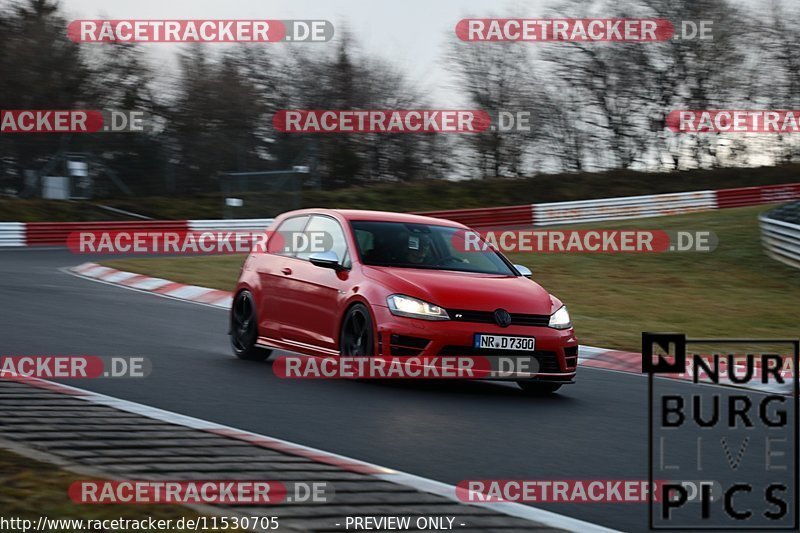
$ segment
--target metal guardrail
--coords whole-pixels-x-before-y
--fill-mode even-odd
[[[588,223],[601,221],[681,214],[724,208],[782,202],[800,198],[800,182],[777,185],[649,195],[499,207],[426,212],[419,214],[458,221],[472,228],[545,226],[557,224]],[[213,231],[264,231],[275,221],[271,218],[253,219],[166,221],[145,221],[62,223],[0,223],[0,246],[23,246],[64,245],[70,232],[95,230],[102,231],[168,230]]]
[[[194,231],[222,231],[245,230],[265,230],[274,222],[274,218],[265,218],[261,219],[227,219],[187,220],[189,230]]]
[[[24,223],[14,222],[0,223],[0,247],[49,246],[67,246],[71,234],[87,231],[107,232],[144,231],[265,231],[274,221],[273,217],[256,219],[222,220],[194,220],[166,221],[160,220],[130,221],[78,222],[46,222]]]
[[[784,184],[726,189],[716,191],[718,208],[729,208],[774,203],[786,202],[800,198],[800,183],[788,183]]]
[[[187,231],[186,221],[94,221],[90,222],[37,222],[24,224],[24,243],[28,246],[66,246],[71,234],[81,232],[107,232],[160,231]]]
[[[568,224],[683,214],[716,209],[716,191],[702,191],[625,197],[538,204],[534,205],[534,224],[540,226],[558,224]]]
[[[25,224],[17,222],[9,222],[5,223],[0,223],[0,247],[11,247],[26,246],[25,231]]]
[[[487,208],[426,212],[420,214],[453,220],[474,228],[513,226],[543,226],[559,224],[586,223],[692,213],[707,210],[782,202],[800,198],[800,183],[782,184],[728,189],[685,192],[572,201]]]
[[[770,217],[771,211],[759,217],[762,244],[767,255],[772,258],[795,268],[800,268],[800,225],[775,219]]]
[[[446,219],[461,223],[472,228],[499,226],[531,226],[534,221],[534,211],[535,205],[529,204],[525,205],[489,208],[478,208],[454,210],[419,212],[414,214]]]

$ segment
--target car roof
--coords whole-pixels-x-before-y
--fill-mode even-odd
[[[316,214],[329,215],[338,215],[348,221],[355,220],[408,223],[427,224],[461,228],[465,228],[466,226],[450,220],[419,215],[384,211],[343,209],[310,208],[284,213],[282,216],[287,218],[292,216]]]

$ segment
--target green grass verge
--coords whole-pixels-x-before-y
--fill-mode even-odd
[[[232,255],[202,256],[132,259],[123,259],[103,261],[100,264],[121,270],[134,272],[145,275],[162,278],[178,282],[231,291],[235,288],[241,266],[246,256],[239,254]]]
[[[7,519],[14,517],[33,520],[35,524],[40,516],[56,519],[112,520],[119,518],[134,520],[141,520],[150,517],[156,520],[177,520],[183,517],[196,518],[199,514],[186,507],[174,505],[84,505],[73,502],[68,496],[68,488],[73,482],[87,478],[60,469],[50,464],[30,459],[0,448],[0,507],[3,517]],[[228,529],[227,531],[241,531]]]
[[[510,254],[510,260],[532,268],[535,280],[564,301],[570,309],[579,339],[582,343],[634,351],[640,348],[642,331],[684,331],[691,337],[800,337],[797,302],[800,291],[800,272],[767,257],[761,249],[757,219],[759,213],[768,210],[771,206],[757,206],[677,216],[569,226],[573,228],[613,229],[710,230],[717,234],[719,245],[715,251],[706,253],[620,254]],[[194,284],[230,290],[238,276],[243,256],[217,256],[118,260],[102,263],[112,267]]]
[[[77,201],[30,199],[0,198],[0,222],[29,222],[52,221],[76,221],[80,222],[91,221],[120,220],[129,220],[130,218],[104,210],[87,201]]]

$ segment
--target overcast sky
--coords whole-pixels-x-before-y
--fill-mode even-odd
[[[442,60],[448,40],[453,38],[455,24],[463,17],[544,17],[553,15],[547,8],[562,3],[556,0],[60,0],[67,18],[154,19],[327,19],[338,29],[346,26],[358,44],[366,50],[391,62],[398,67],[434,99],[433,104],[443,106],[458,105],[449,75],[437,64]],[[160,66],[167,71],[174,68],[174,52],[183,44],[142,44],[150,52],[155,66]],[[586,16],[603,16],[603,0],[584,2]],[[331,43],[317,43],[302,45],[287,43],[275,43],[252,46],[279,47],[292,46],[326,47]],[[766,4],[771,0],[732,0],[752,8]],[[783,0],[785,7],[793,10],[798,8],[798,0]],[[219,43],[207,46],[226,46]]]

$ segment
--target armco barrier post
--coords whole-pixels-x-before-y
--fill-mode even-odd
[[[767,255],[772,258],[795,268],[800,268],[800,225],[795,224],[770,218],[769,213],[759,217],[762,244]]]

